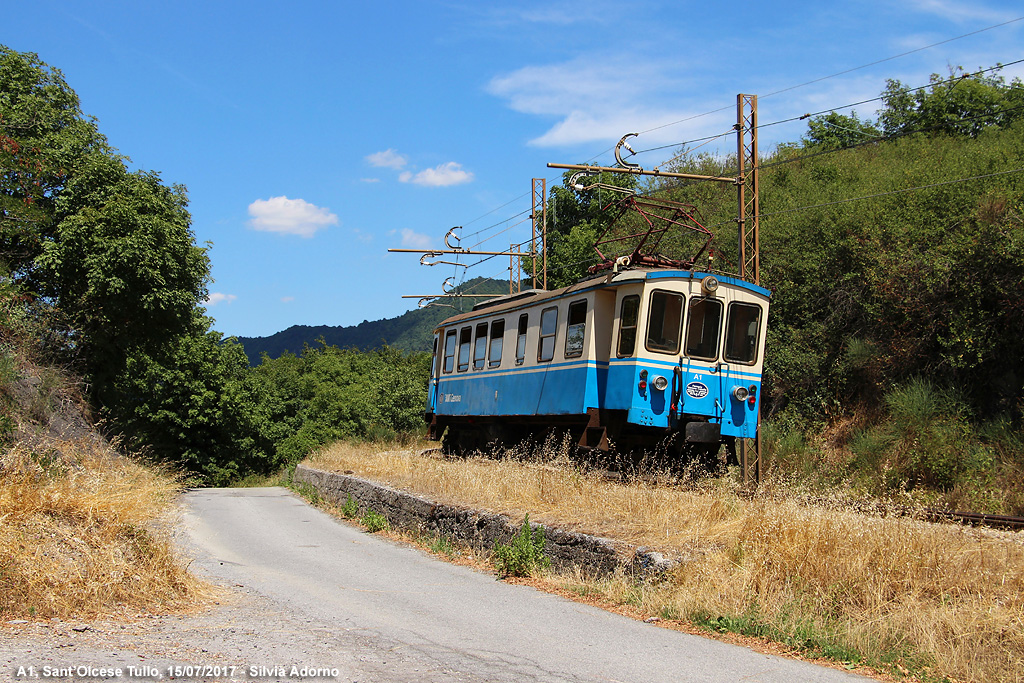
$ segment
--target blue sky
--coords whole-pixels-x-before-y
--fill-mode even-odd
[[[645,131],[631,143],[637,151],[726,132],[735,119],[736,93],[758,94],[761,124],[876,97],[890,77],[915,86],[956,64],[973,69],[1024,58],[1024,20],[955,39],[1024,16],[1024,5],[1004,0],[926,0],[735,3],[584,0],[510,3],[409,1],[349,2],[105,1],[35,0],[6,7],[0,42],[59,67],[111,143],[140,167],[187,187],[197,241],[210,242],[213,278],[208,312],[225,335],[269,335],[294,324],[347,325],[401,314],[417,303],[400,295],[439,293],[445,277],[507,277],[507,259],[499,257],[469,269],[419,266],[417,256],[387,253],[388,247],[437,248],[450,227],[464,225],[464,246],[499,251],[529,237],[530,178],[560,179],[545,163],[613,162],[611,148],[625,133]],[[800,138],[805,122],[765,128],[760,147]],[[669,147],[634,159],[651,168],[672,155]],[[701,150],[725,154],[735,149],[735,138],[725,138]],[[1024,74],[1018,64],[1003,71],[1007,79]],[[864,105],[857,114],[874,117],[875,105]]]

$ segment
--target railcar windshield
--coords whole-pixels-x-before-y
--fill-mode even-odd
[[[634,355],[640,302],[640,295],[629,295],[622,299],[619,318],[619,335],[617,355],[621,357],[626,357]]]
[[[735,302],[729,305],[726,328],[726,339],[725,356],[726,360],[740,363],[753,364],[757,361],[761,314],[762,308],[754,304]]]
[[[673,354],[679,353],[680,337],[684,297],[679,293],[655,290],[652,294],[650,301],[650,314],[646,344],[648,350]]]
[[[691,299],[688,315],[686,354],[691,357],[708,360],[717,360],[722,314],[722,304],[718,299],[704,298]]]

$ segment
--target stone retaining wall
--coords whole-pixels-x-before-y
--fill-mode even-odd
[[[508,516],[436,503],[426,498],[402,491],[349,474],[328,472],[300,464],[295,470],[294,481],[309,484],[327,500],[343,506],[350,496],[358,504],[361,514],[368,508],[385,516],[393,526],[409,530],[426,530],[466,543],[477,549],[492,549],[496,541],[507,543],[519,529]],[[621,567],[630,571],[661,573],[675,565],[658,553],[608,539],[544,526],[545,552],[554,566],[562,568],[579,567],[585,574],[598,575],[610,573]]]

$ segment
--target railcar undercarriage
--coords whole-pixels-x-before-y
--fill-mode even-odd
[[[591,460],[611,469],[625,469],[645,460],[673,470],[696,466],[710,473],[719,473],[725,466],[737,464],[735,438],[721,435],[719,425],[698,416],[682,416],[675,428],[648,427],[627,422],[626,411],[590,409],[586,415],[502,416],[457,416],[428,414],[430,440],[441,441],[445,453],[463,455],[475,452],[488,453],[500,447],[509,447],[528,441],[542,444],[550,438],[561,439],[564,433],[578,453],[589,454]],[[726,447],[723,458],[721,447],[724,443]]]

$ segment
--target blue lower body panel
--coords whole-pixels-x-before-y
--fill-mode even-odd
[[[599,396],[607,380],[607,367],[600,367],[598,363],[581,361],[574,363],[560,363],[518,371],[480,371],[440,377],[435,413],[440,416],[497,416],[576,415],[585,414],[589,408],[599,408]]]

